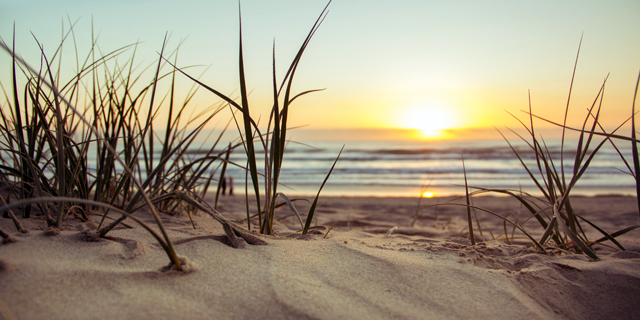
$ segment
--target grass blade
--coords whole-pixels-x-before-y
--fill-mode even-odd
[[[282,197],[285,201],[289,207],[295,215],[299,221],[301,228],[304,228],[304,225],[297,209],[291,201],[286,195],[282,193],[278,193],[278,195]]]
[[[305,235],[308,231],[315,212],[316,206],[321,192],[323,188],[330,176],[336,164],[340,157],[340,156],[344,149],[344,144],[337,157],[328,173],[323,182],[309,210],[309,212],[307,216],[304,228],[302,234]]]
[[[605,238],[611,241],[619,248],[624,251],[626,251],[626,250],[614,237],[603,230],[588,220],[578,215],[575,215],[584,221],[586,222],[605,236]]]
[[[242,107],[241,109],[243,117],[243,122],[245,133],[245,137],[247,137],[245,148],[248,159],[249,171],[252,181],[256,197],[258,212],[260,212],[261,205],[260,204],[260,192],[258,176],[257,165],[253,140],[249,140],[249,137],[253,137],[252,120],[250,114],[246,84],[244,66],[242,32],[242,25],[240,3],[239,4],[239,72]],[[254,130],[261,136],[257,125]]]
[[[640,71],[639,73],[635,89],[633,101],[632,106],[631,131],[632,129],[631,137],[634,141],[632,143],[632,151],[634,170],[635,175],[636,179],[636,189],[638,205],[638,212],[640,216],[640,180],[637,178],[640,173],[640,156],[638,153],[638,149],[636,139],[635,111],[635,106],[638,90],[640,83]]]
[[[590,257],[596,260],[599,260],[599,258],[594,251],[590,248],[567,226],[566,222],[562,221],[562,219],[558,219],[557,224],[561,231],[565,233],[579,249]],[[554,207],[554,211],[558,211],[556,207]]]
[[[545,231],[539,242],[542,245],[544,245],[549,237],[552,233],[556,223],[557,219],[557,218],[555,215],[549,223],[548,226]]]
[[[470,238],[472,245],[475,245],[475,239],[473,231],[473,224],[471,212],[471,208],[469,191],[467,183],[467,179],[466,170],[464,163],[464,157],[462,156],[463,171],[464,175],[465,185],[465,194],[467,214],[468,226],[470,234]]]
[[[214,205],[214,209],[217,209],[218,200],[220,193],[222,185],[223,184],[225,183],[225,177],[227,165],[229,162],[229,158],[232,150],[231,145],[231,143],[230,143],[227,151],[225,157],[225,161],[223,162],[221,172],[219,178],[219,182],[217,187],[215,200]]]
[[[627,233],[636,229],[640,229],[640,225],[636,225],[634,226],[628,227],[626,228],[610,234],[611,237],[614,238]],[[608,239],[609,238],[605,236],[595,241],[596,242],[602,242]]]

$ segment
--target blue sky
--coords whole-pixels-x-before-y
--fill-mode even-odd
[[[583,31],[584,37],[574,92],[576,116],[592,102],[606,74],[612,72],[607,87],[605,119],[611,126],[621,121],[621,114],[630,113],[631,100],[640,64],[640,1],[386,1],[336,0],[331,4],[329,14],[309,46],[297,75],[296,90],[327,88],[324,92],[300,100],[294,119],[297,124],[309,124],[314,128],[337,127],[406,127],[407,110],[419,108],[442,108],[455,115],[458,127],[479,127],[514,123],[504,110],[516,113],[527,106],[527,90],[531,89],[535,112],[556,119],[564,107],[578,44]],[[63,24],[68,29],[68,17],[73,21],[80,19],[75,29],[82,53],[90,42],[91,19],[104,53],[140,40],[137,56],[146,65],[156,61],[165,33],[171,33],[170,48],[185,40],[180,50],[180,65],[203,65],[193,70],[194,76],[211,66],[202,80],[226,93],[237,89],[238,1],[222,1],[4,1],[0,2],[0,37],[10,42],[15,21],[18,52],[29,60],[39,62],[31,31],[44,44],[46,52],[52,52],[59,43]],[[279,72],[286,68],[309,29],[325,5],[325,1],[246,1],[242,2],[245,61],[254,104],[268,107],[272,43],[276,41]],[[3,84],[10,60],[4,53],[0,58]],[[205,97],[201,103],[205,106],[212,97]],[[64,52],[71,54],[72,46],[67,46]]]

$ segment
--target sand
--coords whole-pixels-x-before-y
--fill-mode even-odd
[[[516,231],[516,240],[510,244],[492,237],[504,239],[502,221],[487,214],[478,213],[485,241],[477,233],[478,245],[471,246],[466,228],[466,212],[460,207],[423,208],[412,228],[418,199],[391,198],[336,197],[321,199],[316,224],[331,227],[329,234],[324,228],[300,239],[266,239],[268,245],[234,249],[220,241],[223,229],[216,221],[204,215],[192,216],[196,229],[186,215],[162,215],[178,254],[187,258],[192,272],[160,271],[170,260],[150,235],[131,221],[126,221],[132,228],[119,228],[109,233],[110,238],[94,242],[81,241],[81,233],[93,226],[69,216],[61,233],[53,236],[45,235],[43,219],[35,218],[23,221],[30,232],[25,235],[17,233],[10,219],[0,219],[0,227],[16,238],[17,242],[0,245],[0,315],[6,319],[500,319],[640,319],[640,229],[619,238],[628,251],[623,252],[596,245],[601,260],[595,261],[585,256],[552,251],[541,253]],[[610,232],[640,223],[635,198],[618,196],[574,197],[575,211]],[[473,203],[502,214],[509,212],[525,220],[526,214],[512,198],[477,197]],[[244,198],[237,196],[225,196],[219,204],[222,215],[235,219],[243,219]],[[300,225],[287,208],[281,208],[276,226],[281,236],[291,235]],[[533,220],[523,224],[538,237],[542,232]],[[423,204],[443,203],[447,198],[423,199]],[[302,212],[309,204],[296,202]],[[396,226],[395,230],[387,237],[388,230]]]

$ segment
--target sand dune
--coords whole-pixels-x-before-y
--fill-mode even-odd
[[[467,237],[463,208],[449,207],[422,209],[414,226],[410,228],[418,200],[406,198],[322,198],[317,217],[317,224],[333,227],[326,237],[323,230],[299,239],[267,239],[268,245],[234,249],[221,242],[223,232],[220,224],[205,216],[194,216],[195,230],[186,216],[163,216],[178,253],[188,259],[193,272],[159,271],[169,262],[166,255],[147,232],[137,227],[116,229],[109,234],[110,238],[95,242],[81,241],[81,232],[93,226],[73,219],[65,222],[65,230],[55,236],[45,236],[43,221],[34,218],[24,224],[31,230],[26,236],[18,234],[9,219],[0,219],[0,227],[19,240],[0,247],[0,313],[7,319],[221,319],[225,318],[248,319],[268,318],[281,319],[631,319],[640,317],[640,231],[619,238],[629,251],[619,252],[599,246],[600,261],[594,261],[583,255],[538,252],[523,239],[511,244],[491,239],[491,232],[497,239],[503,227],[500,220],[479,213],[485,240],[473,247]],[[574,199],[575,209],[610,232],[638,223],[634,197],[606,196]],[[519,207],[511,198],[475,198],[475,204],[498,212],[518,214]],[[220,211],[227,217],[242,219],[244,203],[239,196],[222,198]],[[298,228],[296,219],[283,207],[276,226],[281,235],[291,235]],[[537,234],[535,223],[527,221],[526,226]],[[436,203],[445,199],[425,199],[422,203]],[[399,227],[389,237],[385,234],[394,225]],[[296,202],[303,212],[305,203]]]

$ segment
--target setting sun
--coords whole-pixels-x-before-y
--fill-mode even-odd
[[[447,134],[445,131],[452,128],[456,125],[454,117],[448,109],[442,106],[436,105],[420,105],[413,107],[407,108],[403,114],[403,119],[401,119],[401,125],[407,128],[420,130],[422,138],[433,139],[445,138]]]

